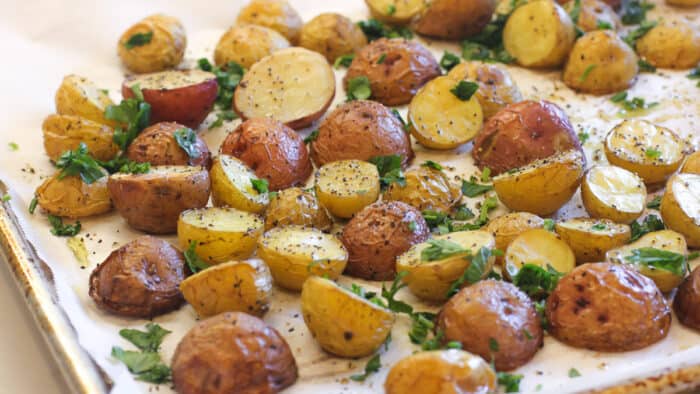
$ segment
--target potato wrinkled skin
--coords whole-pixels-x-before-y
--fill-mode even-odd
[[[176,391],[181,394],[269,394],[276,393],[291,385],[296,381],[298,374],[296,363],[288,344],[278,332],[259,318],[240,312],[227,312],[202,320],[185,335],[176,348],[171,364],[173,381]]]
[[[280,122],[269,118],[253,118],[242,123],[226,137],[221,146],[220,153],[234,156],[241,160],[255,172],[257,176],[268,180],[270,190],[276,191],[305,183],[312,171],[312,165],[305,145],[302,138],[294,130]]]
[[[479,33],[491,20],[497,4],[497,0],[433,0],[417,16],[412,26],[417,33],[431,37],[445,39],[462,39]]]
[[[425,166],[405,172],[406,185],[402,186],[395,182],[391,184],[384,193],[383,198],[386,201],[402,201],[416,208],[420,211],[431,210],[445,212],[449,212],[453,206],[460,202],[462,195],[460,186],[453,183],[445,173]]]
[[[265,213],[265,230],[280,226],[297,225],[313,227],[323,231],[329,230],[333,223],[326,210],[320,206],[317,198],[313,193],[305,191],[297,187],[281,190],[276,197],[272,198]]]
[[[205,142],[198,135],[194,145],[199,153],[198,157],[190,157],[179,145],[174,136],[175,132],[187,126],[172,122],[160,122],[144,129],[133,141],[129,146],[126,153],[127,159],[141,163],[147,162],[154,166],[167,165],[182,165],[199,166],[211,168],[211,154]]]
[[[673,304],[673,308],[681,323],[696,330],[700,330],[700,267],[696,267],[684,280],[678,288]]]
[[[89,295],[102,310],[120,316],[149,319],[177,309],[183,304],[184,299],[179,289],[179,285],[186,275],[184,255],[167,242],[150,236],[142,236],[111,252],[107,259],[94,269],[90,277]]]
[[[368,160],[373,157],[390,155],[394,154],[402,156],[402,167],[406,167],[415,156],[411,146],[410,139],[401,122],[388,108],[381,104],[373,101],[359,100],[340,105],[323,120],[318,129],[318,136],[310,145],[311,156],[315,164],[319,167],[330,162],[342,160]]]
[[[42,124],[42,130],[45,150],[51,161],[56,162],[63,153],[78,148],[81,142],[85,143],[89,153],[93,157],[98,160],[105,161],[109,160],[115,157],[119,151],[119,147],[113,142],[114,130],[110,127],[79,116],[67,115],[60,115],[52,114],[45,118]]]
[[[351,79],[364,76],[369,79],[372,94],[371,98],[387,106],[394,106],[407,104],[416,93],[425,83],[441,74],[440,66],[429,50],[417,42],[397,38],[393,39],[381,38],[370,43],[358,52],[350,65],[344,78],[344,85],[346,90]],[[378,61],[381,57],[384,61]]]
[[[107,186],[107,176],[100,179],[90,184],[86,184],[79,176],[66,176],[60,180],[60,172],[44,181],[37,189],[35,193],[38,205],[49,214],[62,217],[75,218],[87,217],[112,211],[112,204]]]
[[[357,52],[362,48],[367,45],[367,40],[361,29],[347,17],[336,13],[323,13],[318,15],[305,24],[302,29],[299,42],[299,46],[315,51],[325,56],[331,65],[340,56]]]
[[[187,43],[185,29],[179,20],[173,17],[159,14],[146,17],[125,31],[120,38],[118,44],[118,54],[126,68],[135,73],[146,73],[160,71],[177,66],[182,61]],[[125,43],[135,34],[146,34],[152,31],[152,39],[144,45],[127,48]]]
[[[559,281],[556,287],[547,300],[546,315],[549,324],[548,331],[557,339],[571,346],[599,351],[612,352],[636,350],[650,345],[664,338],[668,333],[671,322],[671,314],[670,309],[661,293],[652,280],[624,266],[610,263],[587,263],[579,266]]]
[[[463,349],[489,360],[493,360],[496,371],[509,371],[527,363],[532,358],[542,345],[543,339],[543,329],[533,303],[525,294],[512,284],[502,281],[484,280],[464,288],[446,303],[437,318],[437,327],[445,333],[444,342],[457,341],[461,343]],[[526,330],[530,335],[525,334]]]
[[[285,0],[251,0],[248,5],[242,8],[236,20],[236,24],[254,24],[270,28],[280,33],[288,39],[295,46],[298,42],[303,23],[302,19],[295,9]]]
[[[290,44],[287,39],[275,30],[263,26],[253,25],[243,25],[241,26],[233,26],[222,35],[218,42],[214,52],[214,61],[217,66],[222,66],[230,62],[236,62],[247,69],[259,60],[277,50],[290,47]]]
[[[349,258],[345,273],[349,275],[369,280],[392,280],[396,273],[395,261],[396,257],[407,251],[412,245],[425,241],[429,235],[429,228],[419,210],[403,202],[394,201],[392,202],[378,202],[368,206],[354,216],[343,229],[341,239],[349,254]],[[415,223],[415,227],[411,231],[411,223]]]
[[[681,20],[674,20],[663,22],[650,30],[636,42],[636,49],[640,56],[656,67],[675,69],[686,69],[694,67],[700,62],[700,31]]]
[[[472,154],[476,164],[480,169],[489,168],[494,176],[515,168],[521,167],[539,159],[543,159],[570,149],[578,149],[586,160],[579,140],[565,112],[555,104],[544,100],[538,101],[525,100],[518,103],[508,105],[486,121],[483,128],[475,139]]]
[[[463,62],[451,69],[448,75],[459,80],[466,80],[478,82],[479,87],[475,94],[482,108],[484,119],[487,119],[494,115],[506,105],[522,101],[522,97],[521,92],[509,73],[502,67],[488,63],[476,62]]]

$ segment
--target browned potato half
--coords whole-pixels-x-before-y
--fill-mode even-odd
[[[182,61],[187,43],[187,39],[184,27],[179,20],[173,17],[161,14],[156,14],[147,17],[133,25],[121,35],[118,44],[118,54],[126,68],[135,73],[147,73],[160,71],[175,67]]]
[[[563,241],[567,243],[576,257],[576,263],[581,264],[587,262],[596,262],[603,261],[608,251],[628,243],[631,237],[631,230],[629,226],[625,224],[619,224],[607,219],[579,218],[576,218],[556,223],[555,227],[557,233]]]
[[[607,165],[597,165],[587,171],[581,186],[581,194],[583,205],[591,217],[608,219],[620,223],[630,223],[639,217],[645,209],[647,193],[646,188],[641,178],[634,173],[617,166]]]
[[[365,0],[372,16],[377,19],[383,22],[396,25],[403,25],[409,23],[427,4],[426,0]]]
[[[242,119],[261,118],[267,117],[277,120],[294,129],[307,127],[324,114],[335,96],[335,77],[331,67],[322,55],[304,48],[294,47],[277,51],[255,63],[244,76],[235,91],[233,103],[234,109]]]
[[[42,124],[42,130],[45,150],[50,159],[55,162],[64,152],[74,150],[79,147],[81,142],[85,144],[88,149],[89,154],[97,160],[106,161],[115,157],[119,151],[119,148],[113,141],[114,130],[110,127],[78,116],[68,115],[60,115],[52,114],[45,118]]]
[[[484,229],[495,237],[495,247],[504,252],[513,240],[522,233],[528,230],[538,228],[543,228],[544,224],[544,219],[536,215],[526,212],[513,212],[495,218],[490,221]],[[496,256],[496,264],[503,264],[504,256]]]
[[[700,175],[700,151],[696,151],[688,156],[680,171],[682,173],[690,173]]]
[[[700,330],[700,267],[696,267],[680,286],[674,298],[673,307],[680,322],[689,327]]]
[[[294,188],[284,189],[271,199],[269,204],[265,213],[265,230],[269,230],[274,227],[292,225],[299,225],[317,228],[324,231],[330,229],[333,223],[326,210],[320,205],[315,193],[295,187]]]
[[[477,34],[489,23],[496,8],[497,0],[431,0],[416,17],[412,25],[413,29],[420,34],[436,38],[458,40]]]
[[[618,30],[621,26],[621,21],[619,17],[611,6],[600,0],[581,0],[579,7],[580,11],[576,24],[582,31],[587,32],[602,29],[604,24],[612,30]],[[577,5],[577,0],[570,0],[562,5],[570,15],[572,11]]]
[[[494,115],[502,108],[509,104],[521,101],[522,97],[521,92],[509,73],[505,68],[493,64],[473,61],[463,62],[451,69],[448,76],[458,80],[469,80],[478,83],[479,87],[475,94],[481,106],[484,120]]]
[[[284,36],[293,44],[297,44],[302,27],[303,21],[295,9],[285,0],[251,0],[247,6],[243,7],[240,11],[236,21],[237,24],[254,24],[264,26],[272,29],[280,33]]]
[[[84,77],[73,74],[64,77],[61,84],[56,92],[55,99],[55,105],[57,114],[62,115],[73,115],[112,127],[117,126],[116,122],[105,119],[105,111],[108,106],[114,104],[105,90],[100,89],[91,81]]]
[[[533,264],[546,269],[550,267],[561,273],[567,273],[573,270],[576,264],[576,259],[574,253],[567,243],[563,241],[557,234],[543,229],[532,229],[524,232],[515,238],[510,244],[505,252],[505,269],[503,272],[507,278],[512,279],[525,264]]]
[[[210,173],[212,202],[214,206],[227,206],[244,211],[255,213],[262,213],[266,208],[269,202],[269,194],[258,191],[253,185],[253,181],[257,179],[256,174],[241,161],[232,156],[222,154],[214,159],[213,165]]]
[[[688,22],[681,19],[663,21],[643,35],[636,43],[636,49],[640,56],[656,67],[676,69],[686,69],[694,67],[700,62],[700,31],[697,27],[697,23],[693,26]]]
[[[60,171],[48,178],[35,191],[38,205],[49,214],[62,217],[77,218],[97,215],[108,212],[112,209],[112,204],[107,186],[107,175],[106,170],[104,177],[90,184],[85,183],[79,175],[62,177]]]
[[[278,50],[290,47],[289,41],[282,35],[276,31],[267,27],[250,24],[246,25],[231,26],[220,38],[214,51],[214,61],[216,65],[221,66],[231,62],[235,62],[246,68],[250,68],[254,63]]]
[[[347,17],[337,13],[322,13],[305,23],[301,31],[299,42],[300,46],[319,53],[325,56],[329,63],[333,63],[338,57],[348,54],[352,54],[358,51],[367,44],[367,40],[362,30],[352,21]]]
[[[173,122],[160,122],[144,129],[132,142],[127,149],[126,154],[127,158],[136,162],[147,162],[154,166],[167,165],[182,165],[199,166],[211,168],[211,154],[205,142],[193,132],[194,136],[194,141],[191,145],[192,156],[180,146],[175,136],[177,132],[186,136],[189,132],[186,126]]]
[[[314,189],[319,203],[333,215],[342,218],[349,218],[378,199],[380,190],[380,182],[378,170],[374,164],[357,160],[342,160],[325,164],[316,172]]]
[[[445,212],[449,212],[451,208],[460,202],[462,198],[462,194],[460,186],[451,181],[447,174],[442,171],[423,165],[415,169],[404,172],[405,180],[405,186],[396,182],[391,183],[383,195],[383,200],[388,201],[401,201],[411,205],[421,211],[430,210]]]
[[[683,173],[675,175],[669,179],[665,192],[661,201],[660,212],[664,222],[667,227],[680,233],[684,236],[689,246],[693,248],[700,248],[700,175]]]

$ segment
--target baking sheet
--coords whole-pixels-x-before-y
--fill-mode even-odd
[[[181,0],[123,1],[117,2],[27,0],[20,2],[5,0],[0,22],[3,80],[0,102],[4,115],[0,146],[0,179],[10,188],[11,204],[28,239],[52,270],[59,304],[65,311],[76,330],[80,344],[113,381],[113,393],[148,392],[153,386],[135,381],[124,366],[109,356],[112,345],[132,346],[118,336],[118,330],[125,327],[142,328],[146,321],[121,319],[101,312],[88,297],[88,277],[92,269],[116,248],[141,234],[130,229],[116,213],[83,220],[83,229],[80,234],[89,250],[89,266],[81,267],[66,245],[66,239],[50,235],[46,216],[38,212],[32,216],[26,210],[36,186],[54,171],[42,149],[41,123],[44,117],[54,111],[53,96],[63,76],[70,73],[86,76],[109,91],[115,101],[119,100],[119,87],[124,74],[116,54],[117,37],[131,24],[150,13],[163,12],[181,18],[188,32],[187,63],[192,64],[198,57],[211,55],[221,33],[234,22],[243,0],[197,2]],[[659,343],[642,350],[618,354],[607,354],[569,348],[548,337],[543,348],[531,362],[517,371],[526,375],[520,387],[525,392],[558,393],[579,391],[612,385],[630,378],[658,373],[663,369],[700,364],[699,335],[674,321],[668,337]],[[349,376],[362,370],[367,359],[349,360],[333,358],[322,352],[304,325],[298,306],[298,295],[276,288],[272,305],[264,320],[277,328],[289,342],[299,366],[300,378],[286,393],[379,393],[390,365],[417,349],[406,337],[410,319],[400,315],[393,330],[393,343],[382,354],[382,369],[362,383],[350,381]],[[605,97],[579,96],[564,87],[557,72],[535,72],[515,67],[508,67],[526,98],[552,100],[564,108],[578,131],[587,131],[591,136],[585,147],[590,164],[604,161],[600,141],[611,126],[622,120],[619,109]],[[681,72],[660,71],[655,74],[641,74],[630,95],[661,103],[653,110],[637,115],[670,128],[688,139],[688,143],[697,148],[700,142],[700,90]],[[368,18],[366,8],[362,0],[290,1],[306,21],[320,12],[340,12],[356,20]],[[176,312],[159,317],[154,321],[174,332],[165,338],[162,350],[163,359],[169,360],[179,339],[197,320],[194,311],[187,305]],[[452,152],[424,152],[418,145],[415,166],[429,158],[455,168],[452,173],[466,177],[474,173],[468,144]],[[688,18],[696,26],[700,25],[700,9],[670,12],[662,3],[649,16]],[[203,131],[201,135],[214,152],[227,132],[237,125],[236,121],[215,130]],[[569,217],[584,214],[577,195],[556,217]],[[445,48],[458,52],[457,45],[422,40],[439,56]],[[436,310],[435,306],[424,305],[404,290],[399,297],[413,303],[417,310]],[[353,282],[376,288],[378,284],[343,278],[344,283]],[[567,372],[572,366],[582,374],[580,378],[569,378]],[[345,100],[342,86],[338,85],[336,104]],[[472,209],[481,198],[465,200]],[[162,393],[172,392],[166,384],[157,389]],[[13,152],[8,145],[15,142],[20,148]]]

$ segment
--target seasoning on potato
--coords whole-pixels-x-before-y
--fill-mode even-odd
[[[688,155],[680,171],[682,173],[690,173],[700,175],[700,150]]]
[[[422,9],[426,7],[426,0],[365,0],[370,12],[374,18],[386,23],[394,25],[403,25],[409,23]]]
[[[276,31],[267,27],[250,24],[246,25],[232,26],[222,35],[217,44],[214,53],[214,61],[217,66],[222,66],[230,62],[234,62],[246,68],[250,68],[254,63],[278,50],[290,47],[289,41],[282,35]]]
[[[298,225],[316,228],[323,231],[329,230],[333,223],[326,209],[322,207],[315,193],[296,187],[292,187],[278,192],[276,196],[272,198],[265,212],[265,231],[272,229],[270,228],[292,225]]]
[[[331,64],[340,56],[354,53],[358,51],[367,44],[367,40],[364,34],[357,24],[353,22],[347,17],[337,13],[322,13],[305,23],[301,30],[299,41],[299,46],[315,51],[323,55]]]
[[[105,111],[107,107],[114,104],[106,91],[98,88],[93,82],[86,78],[73,74],[64,77],[55,95],[55,104],[57,115],[70,115],[75,116],[112,127],[118,126],[116,122],[105,118]],[[87,139],[83,142],[89,143]]]
[[[182,61],[187,43],[187,39],[184,27],[179,20],[173,17],[161,14],[156,14],[147,17],[138,22],[123,33],[118,42],[118,54],[126,68],[135,73],[147,73],[161,71],[177,66]]]
[[[666,191],[663,196],[661,201],[660,212],[664,222],[669,228],[683,234],[689,246],[693,248],[700,248],[700,175],[694,174],[681,173],[673,176],[669,180],[666,187]]]
[[[71,115],[60,115],[52,114],[45,118],[42,124],[44,146],[47,156],[55,163],[64,152],[75,150],[81,143],[85,144],[91,156],[98,160],[106,161],[115,157],[119,151],[119,147],[113,142],[114,131],[111,127],[79,116]]]
[[[567,243],[576,257],[576,263],[581,264],[587,262],[599,262],[604,260],[607,252],[613,249],[621,246],[629,242],[631,237],[631,230],[629,225],[616,223],[610,220],[604,219],[597,219],[581,217],[570,219],[556,223],[555,228],[557,233],[565,243]]]
[[[460,186],[454,183],[442,170],[438,170],[427,166],[421,165],[420,167],[404,172],[405,184],[400,184],[396,182],[391,183],[383,194],[383,200],[388,201],[402,201],[416,208],[421,211],[430,210],[444,212],[448,212],[457,204],[462,200],[462,192]]]
[[[319,203],[333,215],[342,218],[350,218],[355,214],[378,199],[380,190],[380,178],[377,168],[374,164],[358,160],[341,160],[325,164],[316,172],[314,188]]]
[[[144,129],[132,142],[127,149],[126,156],[129,160],[141,163],[147,162],[154,166],[167,165],[182,165],[211,167],[211,154],[205,142],[192,130],[183,125],[173,122],[160,122]]]
[[[292,44],[297,45],[303,22],[296,10],[285,0],[251,0],[247,5],[240,10],[235,23],[240,25],[253,24],[267,27],[276,31],[286,37]]]
[[[107,175],[106,171],[102,170],[104,175],[88,185],[79,175],[63,177],[60,171],[48,178],[36,189],[35,194],[38,205],[49,214],[62,217],[77,218],[92,216],[101,214],[111,211],[112,205],[108,188]]]
[[[647,193],[646,188],[641,178],[636,174],[620,167],[609,165],[597,165],[587,171],[581,186],[581,194],[583,205],[591,217],[608,219],[620,223],[630,223],[639,217],[645,209]]]
[[[578,8],[578,18],[575,22],[576,26],[584,32],[605,29],[614,30],[618,30],[622,24],[620,18],[612,7],[601,0],[571,0],[564,2],[558,1],[570,15]]]
[[[476,82],[479,86],[475,94],[481,106],[484,120],[486,120],[495,114],[506,105],[522,101],[522,96],[520,90],[508,71],[504,68],[494,64],[472,61],[460,63],[449,71],[448,76],[457,80],[467,80]]]
[[[425,5],[412,23],[412,27],[417,33],[431,37],[457,40],[478,34],[489,23],[496,8],[496,0],[432,0]]]

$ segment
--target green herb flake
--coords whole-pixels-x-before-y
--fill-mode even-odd
[[[586,67],[586,68],[579,78],[579,82],[582,82],[586,80],[590,74],[598,65],[596,64],[592,64]]]
[[[415,221],[411,221],[408,223],[408,227],[410,231],[415,233],[415,232],[417,229],[417,223]]]
[[[548,218],[543,220],[543,228],[548,231],[553,232],[555,231],[555,223],[553,219]]]
[[[658,210],[660,207],[662,197],[660,196],[656,196],[648,203],[647,204],[647,208],[652,209]]]
[[[487,185],[476,183],[476,177],[468,181],[463,179],[461,188],[464,195],[471,198],[476,197],[494,189],[492,185]]]
[[[232,110],[222,110],[216,113],[216,117],[215,121],[210,124],[209,128],[212,129],[217,128],[222,126],[225,121],[231,121],[239,118],[236,112]]]
[[[383,64],[386,58],[386,54],[384,52],[378,59],[376,63],[379,64]]]
[[[114,143],[124,152],[141,131],[148,126],[151,113],[151,107],[149,103],[145,102],[139,84],[135,84],[130,88],[135,97],[124,99],[117,105],[110,105],[106,107],[104,115],[106,119],[116,121],[122,125],[115,128],[113,138]]]
[[[56,236],[67,236],[72,237],[79,233],[81,229],[81,225],[80,221],[77,221],[73,224],[64,224],[62,218],[57,216],[52,215],[48,215],[48,219],[51,226],[51,233]]]
[[[253,189],[255,189],[258,193],[262,194],[270,192],[269,191],[269,183],[267,179],[257,179],[251,178],[251,182]]]
[[[9,142],[8,145],[9,149],[14,152],[19,150],[19,145],[17,143],[13,142]]]
[[[440,61],[440,65],[445,71],[449,71],[461,62],[461,59],[456,55],[448,51],[445,51],[442,56],[442,57]]]
[[[440,171],[444,170],[443,169],[442,165],[436,162],[431,160],[427,160],[421,164],[422,167],[426,167],[434,169]]]
[[[609,22],[607,21],[597,20],[596,27],[599,30],[613,30],[613,25]]]
[[[516,59],[505,50],[502,39],[504,26],[509,16],[508,14],[496,14],[495,18],[483,28],[480,33],[461,42],[462,52],[462,57],[466,60],[476,60],[489,62],[512,63]],[[519,5],[513,4],[513,10]],[[518,3],[518,1],[513,2]]]
[[[350,380],[361,382],[365,381],[371,374],[378,372],[381,367],[381,362],[379,354],[375,354],[367,363],[364,369],[364,373],[350,376]]]
[[[643,59],[639,59],[638,61],[638,65],[640,72],[643,72],[652,73],[656,72],[656,67],[647,61]]]
[[[474,93],[478,90],[479,86],[476,82],[461,80],[449,91],[457,98],[462,101],[466,101],[470,100]]]
[[[401,123],[404,130],[404,131],[408,132],[409,131],[409,127],[407,123],[403,118],[399,112],[398,110],[392,108],[391,111],[391,112]]]
[[[411,315],[411,319],[412,323],[408,335],[412,343],[420,345],[424,343],[434,328],[434,320],[436,316],[435,314],[427,312],[419,312]]]
[[[573,6],[569,14],[574,24],[578,24],[580,16],[582,7],[581,0],[574,0]]]
[[[38,200],[36,196],[34,196],[30,203],[28,208],[28,212],[31,214],[34,214],[36,208],[38,203]]]
[[[591,226],[591,230],[596,231],[604,231],[608,229],[607,225],[603,223],[597,223]]]
[[[134,329],[123,329],[119,331],[120,336],[121,336],[133,344],[142,351],[151,352],[158,352],[164,337],[171,332],[154,323],[149,323],[145,325],[147,331],[143,331]]]
[[[387,7],[387,9],[386,14],[390,16],[395,14],[396,10],[396,6],[393,4],[389,4]]]
[[[523,329],[523,333],[527,340],[533,340],[534,338],[534,337],[530,331],[526,329]]]
[[[131,48],[143,46],[151,42],[154,32],[150,31],[145,33],[136,33],[129,37],[129,39],[124,43],[124,47],[128,49],[133,49]]]
[[[365,76],[359,76],[349,80],[347,86],[347,97],[346,101],[360,100],[364,100],[370,98],[372,94],[370,83],[369,79]]]
[[[499,352],[500,348],[499,344],[496,339],[492,338],[489,338],[489,348],[491,352]]]
[[[685,255],[669,251],[648,247],[641,248],[632,250],[632,254],[623,258],[631,264],[643,265],[652,269],[664,270],[672,273],[680,277],[684,277],[687,270],[687,259]]]
[[[89,155],[88,148],[82,141],[74,151],[67,151],[62,154],[56,162],[56,166],[62,170],[59,175],[58,179],[62,179],[68,176],[79,176],[85,184],[91,184],[100,179],[106,176],[106,173],[97,161]]]
[[[497,379],[498,383],[503,389],[505,393],[516,393],[520,392],[520,383],[524,376],[521,374],[512,374],[504,372],[497,372]]]
[[[490,168],[486,167],[482,170],[481,176],[480,178],[482,182],[491,182],[491,172]]]
[[[350,53],[352,54],[348,54],[342,55],[336,58],[333,64],[334,68],[338,69],[342,67],[348,68],[351,64],[354,59],[355,55],[354,53]]]
[[[662,220],[656,215],[649,215],[644,219],[642,223],[635,221],[630,224],[631,228],[631,237],[630,242],[634,241],[646,234],[652,232],[665,229],[665,226]]]
[[[574,368],[570,368],[568,372],[568,376],[571,378],[581,377],[579,376],[581,376],[580,372],[576,369]]]
[[[645,99],[638,97],[628,99],[627,100],[628,96],[627,92],[619,92],[611,97],[610,100],[615,103],[626,111],[631,112],[639,110],[649,109],[658,105],[658,102],[646,103]]]
[[[358,22],[358,25],[370,42],[383,37],[390,38],[402,38],[409,39],[413,37],[413,33],[406,27],[390,27],[375,19],[370,19],[368,20]]]
[[[369,159],[369,162],[376,166],[380,176],[380,182],[383,188],[387,187],[392,183],[396,183],[403,187],[406,185],[406,180],[401,168],[402,160],[402,156],[397,155],[382,156],[376,156]]]
[[[187,264],[190,270],[193,274],[201,271],[206,269],[210,267],[210,265],[200,258],[197,254],[195,250],[196,245],[196,241],[192,240],[189,245],[188,249],[184,251],[184,256]]]
[[[140,163],[128,160],[123,164],[119,167],[118,173],[140,174],[149,173],[151,166],[149,162]]]
[[[643,23],[646,19],[646,13],[655,7],[655,5],[644,0],[623,0],[620,12],[622,24],[631,25]]]
[[[208,59],[201,57],[198,61],[198,66],[201,70],[213,73],[216,77],[218,86],[217,97],[215,103],[217,108],[225,111],[231,109],[234,93],[240,81],[245,73],[244,67],[237,63],[232,61],[225,64],[220,67],[215,66],[210,63]]]
[[[513,277],[513,284],[529,296],[534,299],[538,300],[547,298],[550,293],[554,290],[559,280],[565,274],[557,272],[552,266],[547,266],[546,270],[538,265],[527,263],[521,267]]]
[[[185,151],[190,158],[198,158],[201,154],[201,153],[197,144],[197,137],[195,133],[192,129],[188,128],[180,128],[173,133],[174,137],[179,146]]]
[[[577,135],[581,144],[585,144],[590,138],[590,134],[588,132],[584,131],[580,132]]]
[[[453,282],[448,290],[447,298],[451,297],[458,292],[461,287],[465,284],[474,284],[483,278],[486,274],[486,269],[489,260],[492,255],[496,255],[493,251],[485,247],[483,247],[474,255],[464,257],[470,259],[470,264],[460,277],[455,281]]]
[[[319,134],[319,129],[315,129],[306,137],[304,138],[303,142],[306,144],[308,144],[314,141],[318,138]]]
[[[431,239],[426,242],[430,245],[421,251],[421,261],[427,262],[440,260],[460,254],[470,254],[470,250],[464,248],[460,245],[446,239]]]
[[[636,48],[636,42],[645,35],[653,28],[657,25],[657,21],[650,21],[646,20],[641,22],[641,24],[635,29],[629,32],[623,39],[632,49]]]
[[[4,202],[9,202],[11,200],[11,196],[8,194],[4,194],[6,195],[3,195],[1,199],[3,203]]]
[[[653,148],[647,148],[645,151],[645,156],[648,158],[654,159],[658,159],[661,155],[662,152],[660,150]]]

